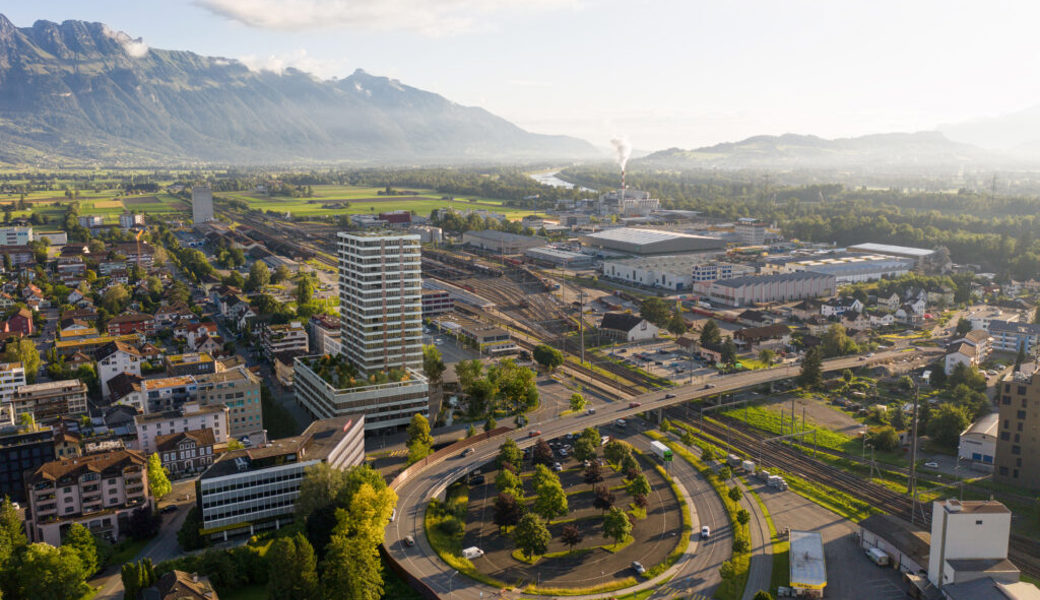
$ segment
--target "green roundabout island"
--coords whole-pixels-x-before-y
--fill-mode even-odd
[[[691,525],[688,507],[666,471],[654,457],[644,455],[624,441],[603,442],[597,430],[589,429],[569,439],[541,440],[533,447],[521,452],[511,440],[504,442],[495,461],[446,489],[444,501],[432,501],[426,509],[425,528],[430,545],[449,566],[478,581],[501,588],[515,588],[530,594],[571,595],[605,592],[630,587],[665,572],[688,547]]]

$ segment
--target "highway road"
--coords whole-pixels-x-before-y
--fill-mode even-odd
[[[581,414],[510,432],[474,445],[475,452],[468,457],[454,456],[429,466],[397,487],[398,499],[397,518],[387,526],[385,542],[388,552],[405,568],[445,598],[475,600],[498,595],[499,591],[460,575],[440,559],[426,540],[423,524],[426,505],[431,498],[441,495],[447,485],[493,459],[501,442],[508,436],[514,438],[521,447],[532,446],[538,437],[548,440],[589,427],[600,427],[621,418],[627,419],[649,410],[660,409],[709,396],[798,376],[800,365],[784,365],[773,368],[712,377],[708,385],[696,384],[678,387],[666,392],[654,392],[638,397],[639,406],[622,403],[596,406],[596,414]],[[823,361],[822,370],[828,372],[882,364],[920,354],[924,352],[891,351],[877,354],[872,357],[851,356]],[[682,480],[694,500],[694,507],[699,515],[721,514],[721,505],[712,508],[708,494],[697,494],[697,477],[682,476]],[[688,554],[682,560],[703,577],[704,582],[692,581],[697,586],[711,587],[709,572],[700,559],[692,561]],[[401,541],[407,535],[415,536],[416,546],[407,549]]]

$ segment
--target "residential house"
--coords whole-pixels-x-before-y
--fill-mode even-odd
[[[162,575],[153,587],[145,588],[142,592],[142,600],[219,600],[218,596],[208,578],[195,573],[189,573],[177,570],[172,570]]]
[[[111,398],[109,381],[116,376],[125,373],[140,377],[142,374],[141,370],[142,356],[136,348],[124,342],[116,341],[104,345],[96,351],[95,356],[97,363],[97,371],[103,398]]]
[[[717,344],[701,344],[698,349],[697,352],[698,357],[707,363],[712,364],[720,363],[722,360],[722,351],[723,345],[719,343]]]
[[[894,312],[899,309],[902,303],[902,299],[898,293],[892,292],[888,297],[879,297],[877,302],[878,306],[890,312]]]
[[[775,316],[767,312],[763,311],[749,309],[744,311],[737,316],[737,322],[748,327],[760,327],[774,324],[777,320]]]
[[[186,402],[195,399],[197,395],[197,384],[192,376],[175,376],[144,379],[134,385],[132,391],[123,396],[117,397],[113,395],[114,401],[118,403],[133,406],[146,414],[177,409]]]
[[[858,313],[863,311],[863,304],[857,299],[849,297],[842,297],[840,298],[832,298],[822,303],[820,307],[821,314],[825,317],[832,317],[844,315],[846,312],[853,311]]]
[[[59,256],[56,263],[57,276],[59,280],[67,286],[71,287],[75,287],[82,281],[86,274],[86,265],[82,256]]]
[[[0,292],[0,310],[6,310],[12,308],[16,303],[15,298],[9,294],[5,292]]]
[[[203,335],[202,337],[196,338],[194,349],[195,353],[203,353],[212,355],[216,355],[222,351],[224,343],[223,338],[219,336],[215,336]]]
[[[842,314],[839,322],[847,329],[853,329],[862,330],[867,329],[870,325],[870,318],[860,312],[852,311],[848,311]]]
[[[8,318],[3,327],[4,333],[12,333],[21,336],[31,336],[34,332],[33,313],[26,308],[21,308]]]
[[[16,416],[26,413],[32,414],[39,423],[56,421],[64,416],[75,416],[87,414],[87,386],[78,379],[65,380],[23,385],[16,389],[11,399],[11,405]]]
[[[867,315],[869,326],[873,328],[891,326],[895,321],[895,316],[891,313],[882,313],[878,311],[868,311]]]
[[[803,321],[821,313],[822,308],[822,304],[818,301],[811,299],[806,299],[794,305],[791,309],[791,316]]]
[[[201,471],[208,467],[214,461],[214,453],[215,437],[213,429],[207,427],[199,429],[161,435],[155,438],[156,450],[163,466],[174,477]]]
[[[192,321],[198,318],[189,308],[186,304],[182,302],[163,306],[156,310],[155,316],[156,324],[161,327],[170,327],[184,320]]]
[[[187,375],[197,375],[210,374],[216,372],[216,364],[211,355],[204,353],[186,353],[182,354],[167,355],[164,360],[167,374],[172,376]]]
[[[295,358],[309,354],[306,350],[295,349],[276,353],[272,358],[276,380],[285,388],[293,388],[295,379]]]
[[[627,313],[605,313],[598,329],[606,336],[621,342],[629,342],[651,340],[655,338],[660,328],[641,317]]]

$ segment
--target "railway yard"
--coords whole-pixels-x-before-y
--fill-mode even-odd
[[[457,301],[454,310],[468,318],[509,330],[519,348],[529,355],[538,344],[547,343],[563,351],[568,356],[561,370],[584,388],[593,388],[609,401],[628,402],[664,387],[660,378],[612,360],[592,346],[584,348],[585,363],[581,363],[582,349],[579,319],[585,319],[584,327],[593,329],[596,323],[575,304],[565,302],[560,288],[573,298],[586,291],[555,279],[515,259],[494,260],[459,250],[423,249],[422,277],[458,287],[487,302],[480,306]],[[811,437],[800,440],[799,445],[770,440],[771,435],[728,417],[694,418],[688,402],[685,407],[675,406],[663,410],[669,420],[689,422],[704,440],[755,461],[759,466],[837,490],[875,510],[891,514],[927,530],[931,525],[931,504],[916,502],[908,495],[868,480],[863,476],[813,457]],[[274,251],[303,260],[316,261],[326,267],[336,268],[336,225],[321,223],[294,223],[269,217],[227,212],[246,235],[263,241]],[[1014,532],[1010,538],[1009,557],[1029,577],[1040,577],[1040,543]],[[877,585],[886,588],[876,596],[886,598],[895,585],[879,579]],[[845,530],[853,526],[852,521],[845,521]]]

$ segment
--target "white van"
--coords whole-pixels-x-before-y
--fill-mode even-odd
[[[484,551],[478,547],[473,546],[462,550],[462,557],[470,560],[484,556]]]
[[[870,560],[879,566],[888,566],[890,563],[890,558],[888,554],[876,547],[872,547],[865,550],[865,553]]]

